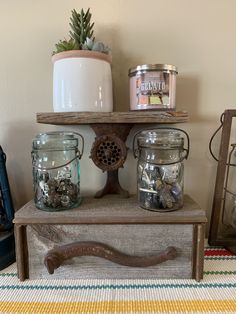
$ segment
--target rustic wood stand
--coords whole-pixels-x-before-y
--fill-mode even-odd
[[[97,135],[91,150],[91,158],[100,169],[107,172],[107,182],[104,188],[93,197],[84,198],[80,207],[62,212],[46,212],[36,209],[32,200],[16,213],[14,221],[15,227],[18,275],[21,281],[27,278],[48,278],[53,274],[52,278],[128,278],[132,279],[169,278],[193,278],[198,281],[203,277],[204,233],[206,221],[206,214],[190,197],[185,196],[184,207],[177,211],[165,213],[152,212],[140,208],[135,196],[130,196],[120,185],[118,178],[118,169],[123,166],[126,158],[126,152],[125,141],[132,127],[137,124],[147,128],[146,124],[174,124],[188,121],[188,115],[184,112],[150,112],[76,113],[37,113],[37,122],[41,123],[61,125],[75,125],[86,124],[90,125]]]
[[[61,212],[46,212],[36,209],[32,201],[16,212],[14,221],[15,225],[17,263],[18,271],[18,276],[20,280],[40,278],[123,278],[143,279],[168,278],[193,278],[199,281],[203,276],[204,244],[204,232],[206,220],[205,212],[189,197],[185,196],[184,206],[181,210],[165,213],[152,212],[140,208],[135,196],[117,201],[117,197],[107,196],[99,199],[92,198],[84,198],[81,207]]]

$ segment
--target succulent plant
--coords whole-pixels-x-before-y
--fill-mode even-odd
[[[88,50],[97,51],[105,53],[109,53],[110,49],[108,46],[104,45],[104,43],[100,42],[96,42],[96,41],[89,39],[91,38],[86,38],[86,40],[82,46],[83,51],[84,50]]]
[[[71,22],[69,24],[72,30],[72,31],[69,32],[71,36],[79,46],[82,50],[82,46],[86,40],[86,38],[90,38],[91,39],[93,35],[93,29],[94,23],[91,24],[91,16],[90,9],[88,9],[85,14],[83,8],[80,13],[80,14],[76,12],[75,8],[73,11],[72,9],[72,17],[70,18]]]
[[[85,13],[82,8],[79,14],[74,8],[72,11],[72,15],[70,19],[71,22],[69,24],[71,28],[70,35],[70,39],[61,41],[61,40],[55,45],[56,49],[53,53],[53,55],[60,52],[70,50],[80,50],[78,49],[87,50],[98,51],[107,54],[111,49],[102,42],[96,42],[93,36],[94,30],[93,32],[94,23],[91,23],[91,19],[92,15],[89,8]]]
[[[68,40],[64,39],[63,42],[61,39],[55,46],[55,51],[53,51],[52,55],[59,53],[64,51],[73,50],[79,49],[79,47],[76,42],[75,42],[73,38],[71,38]]]

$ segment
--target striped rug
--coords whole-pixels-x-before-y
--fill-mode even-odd
[[[18,281],[16,273],[16,263],[0,272],[0,313],[98,313],[216,313],[236,313],[236,256],[221,248],[205,247],[204,279],[199,283],[193,280],[75,280],[27,280],[23,282]]]

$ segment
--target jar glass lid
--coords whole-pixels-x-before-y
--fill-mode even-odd
[[[76,135],[74,133],[70,132],[54,131],[56,132],[50,132],[37,134],[35,138],[33,140],[33,149],[40,149],[45,150],[43,149],[52,150],[65,150],[74,149],[78,147],[78,138],[74,136]]]
[[[138,145],[142,147],[153,148],[182,148],[184,144],[184,139],[181,135],[181,133],[176,130],[166,129],[157,129],[159,130],[152,129],[154,130],[150,130],[142,131],[140,134],[137,139]]]

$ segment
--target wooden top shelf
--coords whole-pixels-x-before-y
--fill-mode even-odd
[[[42,124],[65,125],[93,124],[107,124],[111,123],[118,124],[120,123],[125,124],[137,124],[156,123],[171,124],[187,122],[189,119],[188,113],[185,111],[173,111],[169,112],[157,111],[132,111],[128,112],[59,112],[37,113],[37,122]]]

